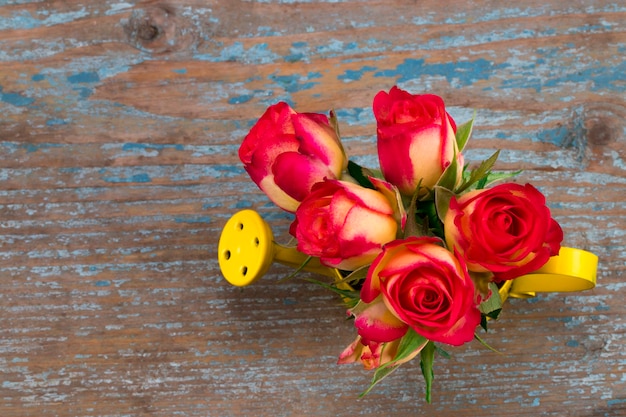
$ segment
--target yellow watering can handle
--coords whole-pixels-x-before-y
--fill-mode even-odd
[[[543,267],[538,270],[514,279],[509,292],[509,296],[517,298],[526,298],[535,296],[537,292],[571,292],[587,290],[595,287],[597,275],[598,258],[595,254],[582,250],[562,246],[558,256],[553,256]]]

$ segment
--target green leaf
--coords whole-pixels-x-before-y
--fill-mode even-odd
[[[436,186],[434,190],[435,192],[435,205],[438,218],[443,223],[452,198],[455,194],[453,192],[446,188]]]
[[[460,193],[464,191],[480,180],[484,177],[488,175],[490,170],[494,165],[499,155],[500,150],[498,150],[489,158],[481,163],[479,167],[471,171],[470,176],[456,192]]]
[[[369,171],[368,169],[364,168],[352,161],[348,161],[348,167],[347,165],[348,172],[358,183],[360,185],[366,188],[376,189],[368,177],[370,176],[374,176],[373,172]]]
[[[493,352],[498,354],[502,354],[501,352],[492,347],[488,344],[481,338],[476,334],[474,336],[476,340],[477,340],[485,347]]]
[[[437,236],[444,240],[443,222],[439,218],[434,200],[421,201],[417,208],[417,218],[422,218],[422,223],[421,227],[422,231],[421,235],[428,236]]]
[[[446,359],[450,359],[451,357],[450,353],[449,353],[438,345],[435,345],[435,349],[437,353],[441,356]]]
[[[426,344],[426,345],[421,351],[421,357],[420,366],[425,380],[426,386],[426,399],[427,403],[431,403],[431,396],[432,384],[434,377],[433,367],[434,363],[434,354],[436,349],[434,343],[431,341]]]
[[[487,186],[499,181],[500,181],[514,177],[520,174],[523,171],[521,170],[510,172],[489,172],[487,176],[477,184],[477,188],[486,188]]]
[[[491,311],[492,312],[486,313],[486,316],[491,319],[497,319],[502,311],[502,308]]]
[[[499,290],[496,284],[490,281],[489,285],[489,289],[491,293],[490,297],[486,300],[480,303],[479,308],[480,312],[490,317],[492,317],[489,315],[502,309],[502,302],[501,298],[499,294]]]
[[[392,362],[397,362],[405,359],[417,350],[422,349],[428,343],[428,339],[416,333],[413,329],[409,328],[407,332],[403,337],[400,342],[397,352]]]
[[[359,398],[361,398],[368,394],[374,387],[377,384],[397,369],[401,365],[395,365],[397,366],[392,366],[381,369],[379,367],[375,373],[375,375],[368,388],[359,395]]]
[[[424,337],[416,333],[413,329],[409,328],[407,332],[400,341],[396,355],[391,361],[381,365],[376,370],[368,388],[359,396],[362,397],[371,391],[375,385],[385,378],[394,371],[412,354],[428,345],[429,341]]]
[[[312,256],[308,256],[302,263],[302,264],[298,266],[295,270],[285,277],[280,279],[281,282],[286,281],[293,278],[306,267],[306,266],[313,258]]]
[[[359,303],[360,299],[360,292],[355,290],[346,290],[338,288],[333,284],[326,283],[312,278],[300,278],[306,281],[318,285],[324,288],[336,293],[344,298],[344,302],[348,308],[353,308]]]
[[[457,126],[456,137],[457,146],[460,153],[464,149],[471,135],[473,129],[473,125],[476,113],[474,112],[472,119],[462,125]]]
[[[406,238],[412,236],[422,236],[426,235],[423,225],[417,223],[417,219],[418,197],[421,186],[421,180],[417,187],[415,192],[411,198],[410,202],[407,209],[407,219],[405,224],[404,235],[403,237]]]
[[[369,270],[370,265],[367,265],[360,267],[353,271],[340,281],[335,282],[338,283],[342,283],[351,284],[359,282],[365,279]]]
[[[341,140],[341,136],[339,128],[339,124],[338,119],[334,110],[331,109],[329,113],[329,123],[331,127],[334,131],[337,139],[336,142],[340,148],[344,156],[344,158],[347,158],[346,153]]]
[[[438,180],[436,186],[437,186],[453,190],[457,182],[458,166],[457,154],[455,150],[451,163],[444,171],[441,176]]]

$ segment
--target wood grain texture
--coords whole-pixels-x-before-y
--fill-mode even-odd
[[[626,416],[626,224],[626,101],[626,7],[622,2],[572,0],[524,1],[507,5],[498,1],[372,1],[204,0],[172,1],[0,0],[0,416],[443,416],[544,416],[607,417]],[[276,265],[261,282],[242,290],[228,286],[220,275],[216,257],[217,240],[225,220],[240,208],[254,208],[267,219],[279,240],[285,238],[290,218],[271,205],[244,173],[236,154],[243,136],[268,105],[284,99],[301,111],[337,111],[348,154],[363,165],[376,166],[374,122],[370,104],[375,93],[396,84],[415,93],[432,92],[443,96],[454,119],[465,122],[476,111],[476,129],[465,160],[477,161],[502,148],[498,169],[525,169],[519,180],[532,182],[546,194],[554,214],[564,228],[566,245],[592,251],[600,256],[598,287],[592,291],[507,301],[505,312],[485,338],[503,354],[495,354],[476,344],[450,349],[452,358],[436,360],[433,405],[424,404],[422,378],[417,364],[405,366],[364,399],[357,398],[372,376],[356,366],[335,366],[337,356],[355,335],[334,295],[299,280],[278,282],[289,270]]]

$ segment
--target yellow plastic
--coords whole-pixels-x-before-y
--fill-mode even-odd
[[[551,257],[543,267],[532,273],[514,279],[509,294],[513,298],[526,298],[535,296],[537,292],[569,292],[582,291],[594,288],[596,284],[597,274],[598,257],[594,254],[583,250],[566,247],[561,247],[559,255]]]
[[[514,281],[510,280],[506,280],[499,289],[499,294],[501,301],[501,303],[504,303],[509,296],[511,287]]]
[[[266,274],[274,261],[295,268],[300,268],[306,262],[303,270],[331,277],[338,281],[343,280],[339,270],[321,265],[318,258],[312,258],[307,261],[309,257],[293,248],[279,245],[274,242],[271,229],[258,213],[252,210],[243,210],[232,216],[227,222],[221,234],[218,246],[218,258],[221,271],[228,282],[236,286],[247,286]],[[598,257],[592,253],[578,249],[562,247],[558,256],[553,257],[540,269],[532,273],[505,282],[498,292],[503,302],[509,297],[526,298],[535,296],[537,292],[567,292],[588,290],[594,287],[596,283]],[[341,283],[340,288],[350,289],[349,285]]]
[[[297,251],[296,249],[279,245],[274,242],[272,232],[269,226],[259,214],[252,210],[242,210],[231,217],[223,228],[218,245],[218,261],[223,275],[230,284],[237,286],[246,286],[254,282],[267,272],[274,261],[295,268],[299,268],[307,260],[308,256]],[[312,272],[336,278],[340,276],[338,270],[322,266],[317,258],[311,258],[303,269]]]

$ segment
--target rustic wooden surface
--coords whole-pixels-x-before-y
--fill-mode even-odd
[[[607,1],[381,1],[199,0],[154,2],[129,0],[0,0],[0,416],[458,416],[626,416],[625,134],[626,126],[626,4]],[[289,217],[270,204],[246,176],[236,156],[240,141],[267,105],[286,99],[300,111],[337,111],[348,153],[358,162],[376,166],[372,95],[395,84],[416,93],[431,92],[444,97],[455,120],[465,122],[477,110],[477,127],[465,159],[475,162],[502,148],[499,169],[525,169],[519,181],[531,181],[547,195],[554,214],[565,230],[566,245],[594,251],[600,258],[598,288],[584,293],[542,295],[530,300],[511,300],[486,340],[504,354],[497,355],[474,343],[450,350],[452,358],[436,360],[433,405],[424,404],[422,379],[417,363],[404,367],[365,398],[357,398],[372,376],[357,366],[335,366],[337,356],[355,335],[334,295],[299,280],[278,282],[289,270],[278,265],[260,282],[243,290],[228,286],[220,276],[216,256],[217,239],[227,218],[241,208],[255,208],[268,220],[279,240],[285,238]]]

